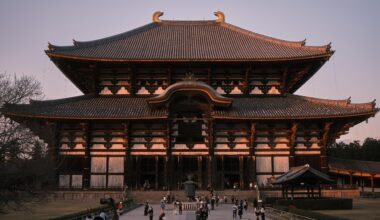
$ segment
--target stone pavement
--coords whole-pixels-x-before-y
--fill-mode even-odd
[[[233,220],[232,215],[232,204],[223,204],[222,206],[218,206],[214,211],[213,209],[209,215],[208,220]],[[172,205],[167,205],[165,210],[166,216],[166,220],[195,220],[195,211],[183,211],[183,215],[174,215],[172,209]],[[149,216],[144,216],[143,213],[144,206],[143,206],[124,214],[120,218],[120,220],[149,220]],[[242,219],[249,220],[255,220],[256,218],[252,212],[252,210],[248,210],[248,211],[244,213]],[[154,215],[153,220],[157,220],[160,213],[160,208],[158,204],[152,205],[154,211]],[[270,219],[266,217],[266,220]],[[239,218],[234,219],[239,220]]]

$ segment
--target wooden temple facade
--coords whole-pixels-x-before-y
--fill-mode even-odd
[[[330,44],[323,46],[306,46],[304,41],[292,42],[261,35],[226,23],[224,13],[216,12],[217,19],[209,21],[169,21],[159,19],[163,13],[158,12],[153,15],[153,22],[144,26],[121,34],[98,40],[86,42],[74,41],[74,46],[55,46],[50,44],[46,53],[55,64],[85,95],[57,100],[35,101],[25,105],[5,105],[4,110],[7,116],[26,125],[48,143],[51,155],[55,161],[57,187],[65,189],[112,189],[126,187],[139,190],[146,181],[155,189],[179,189],[187,174],[193,174],[201,188],[212,187],[218,189],[231,188],[234,184],[241,188],[248,188],[250,183],[266,184],[269,178],[281,175],[292,167],[307,164],[318,170],[327,171],[326,145],[334,141],[351,127],[375,115],[378,110],[373,102],[353,105],[350,100],[326,100],[292,94],[315,74],[333,54]]]

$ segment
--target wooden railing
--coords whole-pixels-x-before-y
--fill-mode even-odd
[[[315,220],[315,219],[303,216],[288,212],[276,209],[269,207],[265,207],[266,215],[267,216],[271,219],[276,220],[290,220],[288,219],[295,220]]]
[[[182,207],[184,211],[189,210],[193,210],[193,211],[197,210],[200,205],[198,202],[182,202]]]

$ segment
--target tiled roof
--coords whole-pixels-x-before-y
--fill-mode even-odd
[[[215,110],[215,117],[219,118],[239,118],[256,119],[264,118],[268,119],[287,118],[297,119],[298,118],[314,118],[335,117],[366,114],[377,112],[377,110],[374,103],[351,104],[349,99],[347,100],[330,100],[314,98],[289,94],[285,97],[280,96],[272,97],[253,97],[235,98],[231,108],[224,110]]]
[[[311,167],[307,164],[306,164],[302,166],[293,167],[287,172],[276,178],[276,179],[273,184],[285,184],[291,182],[295,182],[304,181],[313,177],[318,179],[324,183],[330,183],[334,182],[329,176]],[[304,177],[303,176],[307,173],[311,174]]]
[[[176,60],[180,61],[197,60],[265,60],[300,59],[304,58],[329,56],[334,52],[330,50],[330,45],[320,46],[306,46],[305,41],[293,42],[281,40],[255,33],[224,22],[208,21],[170,21],[164,20],[161,22],[154,22],[130,31],[113,36],[97,40],[85,42],[74,41],[74,46],[56,46],[49,44],[49,50],[46,51],[50,57],[58,56],[76,58],[85,58],[97,60],[151,60],[155,61],[166,60]]]
[[[328,165],[330,169],[345,171],[360,172],[365,173],[376,174],[380,174],[380,162],[368,161],[353,160],[345,159],[338,158],[328,157]]]
[[[10,117],[16,116],[23,117],[46,118],[83,119],[123,119],[166,118],[168,114],[167,109],[150,109],[145,97],[131,97],[123,96],[117,97],[89,95],[85,95],[76,97],[56,100],[44,101],[32,101],[31,104],[13,105],[5,105],[2,110],[4,114]],[[215,118],[238,119],[291,119],[348,117],[358,115],[369,117],[375,114],[378,110],[373,103],[357,104],[351,104],[348,100],[339,101],[318,99],[294,95],[288,95],[285,97],[280,96],[272,97],[234,97],[232,106],[228,109],[215,109],[212,115]]]

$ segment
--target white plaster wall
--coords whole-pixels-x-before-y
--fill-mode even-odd
[[[274,171],[277,172],[287,172],[289,169],[289,158],[287,157],[274,157]]]
[[[272,170],[272,168],[271,157],[256,157],[256,168],[257,172],[271,172]]]

